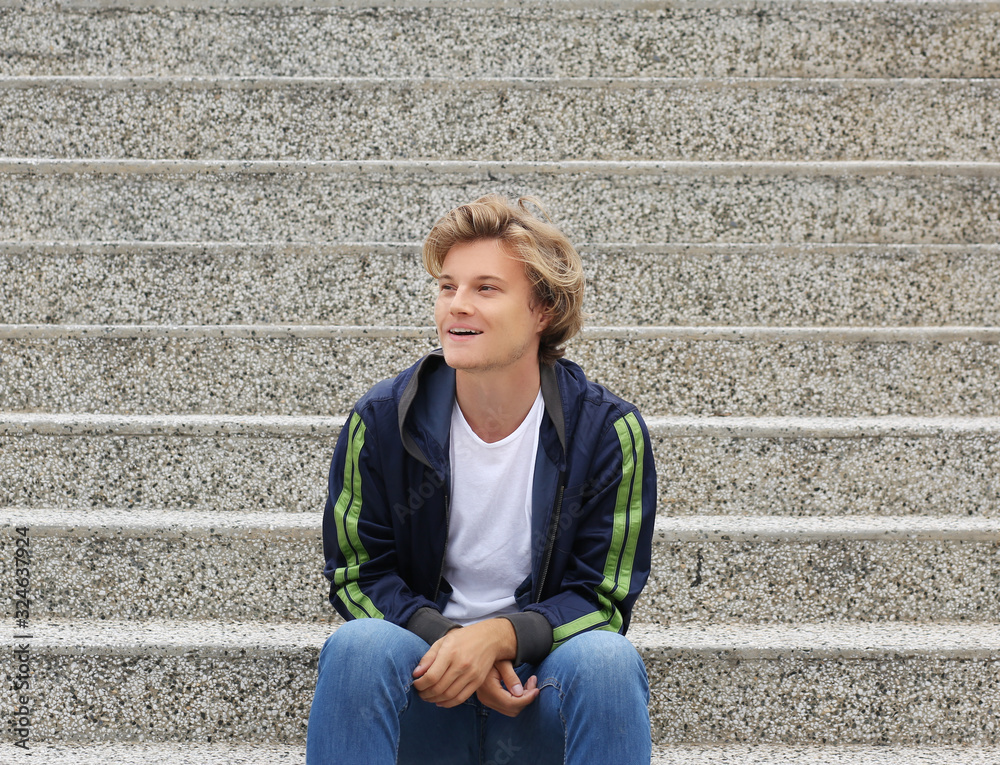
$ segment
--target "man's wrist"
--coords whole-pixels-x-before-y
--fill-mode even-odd
[[[509,661],[513,661],[517,654],[517,636],[515,628],[509,619],[501,617],[491,620],[494,624],[497,642],[496,659],[499,661],[504,660]]]

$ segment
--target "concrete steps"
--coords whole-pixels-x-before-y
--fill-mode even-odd
[[[34,753],[53,765],[105,765],[111,761],[120,765],[269,765],[273,763],[301,765],[304,761],[305,745],[289,744],[284,745],[264,743],[242,744],[113,743],[99,744],[44,744],[33,747]]]
[[[635,636],[650,670],[656,743],[748,742],[814,745],[833,740],[840,744],[949,745],[996,745],[997,625],[881,625],[824,623],[790,626],[637,627]],[[87,624],[50,621],[33,627],[32,653],[39,675],[59,679],[39,694],[39,701],[52,715],[36,721],[39,738],[69,743],[159,740],[200,743],[302,743],[319,647],[331,626],[159,621]]]
[[[255,621],[264,624],[303,622],[330,623],[334,614],[327,598],[328,584],[322,575],[321,513],[175,511],[141,508],[120,510],[70,511],[58,507],[0,511],[0,525],[7,550],[14,544],[16,528],[29,527],[31,536],[33,605],[36,611],[54,619],[83,620],[93,623],[109,620],[139,622],[150,619]]]
[[[363,389],[433,346],[428,283],[416,260],[420,240],[443,210],[488,191],[537,194],[585,253],[590,328],[569,351],[596,377],[641,405],[653,437],[660,485],[654,574],[630,632],[651,670],[657,763],[978,763],[1000,761],[997,689],[1000,390],[1000,169],[995,108],[1000,69],[1000,6],[995,2],[518,1],[416,2],[209,0],[0,0],[0,548],[0,574],[10,579],[11,529],[27,528],[33,543],[31,649],[35,677],[32,746],[47,762],[300,762],[318,648],[337,620],[326,603],[317,532],[330,455],[346,411]]]
[[[5,0],[0,47],[7,52],[0,62],[0,74],[11,76],[61,75],[399,77],[580,77],[751,76],[762,77],[1000,77],[1000,11],[994,2],[784,2],[778,3],[627,0],[623,2],[474,2],[457,6],[424,0],[401,7],[378,0],[363,4],[347,0],[300,1],[283,6],[252,0],[214,4],[200,0],[151,0],[140,5],[124,0],[65,0],[56,8],[43,2]]]
[[[845,160],[992,161],[1000,154],[1000,81],[957,79],[874,80],[870,79],[549,79],[365,78],[361,79],[241,78],[27,77],[0,80],[0,157],[244,160],[503,160],[516,156],[523,161],[586,160],[789,161]]]
[[[957,416],[997,416],[1000,402],[992,392],[1000,387],[1000,328],[718,328],[650,327],[646,328],[591,328],[569,344],[569,354],[596,380],[637,405],[650,417],[663,414],[766,416],[932,415],[943,410]],[[6,390],[0,404],[7,411],[145,414],[272,414],[317,415],[346,410],[376,381],[390,376],[436,346],[433,328],[291,326],[100,326],[0,325],[0,352],[8,359],[0,369],[0,382]]]
[[[1000,547],[1000,520],[995,518],[887,517],[767,518],[746,516],[660,517],[655,538],[653,572],[634,617],[637,624],[848,622],[1000,622],[1000,606],[996,598],[1000,575],[992,564]],[[0,531],[5,549],[12,549],[18,528],[30,528],[34,609],[52,618],[97,621],[160,619],[254,621],[272,623],[334,621],[321,571],[320,512],[169,511],[147,508],[76,510],[56,508],[12,508],[0,512]]]
[[[0,242],[0,275],[5,321],[12,324],[305,324],[362,325],[371,320],[368,296],[377,297],[380,321],[393,326],[432,326],[431,281],[420,264],[418,243],[272,243],[86,242]],[[774,326],[1000,326],[1000,245],[752,244],[583,244],[579,246],[588,278],[585,302],[589,325]]]
[[[745,745],[716,746],[665,745],[654,747],[652,765],[912,765],[944,763],[955,765],[992,765],[1000,755],[997,748],[978,746],[831,746]],[[207,745],[158,743],[154,744],[90,744],[75,746],[39,746],[34,750],[53,765],[104,765],[109,762],[130,765],[267,765],[273,763],[302,763],[304,756],[304,745],[236,744]]]
[[[391,161],[324,162],[161,160],[86,160],[0,159],[0,193],[13,213],[0,221],[0,240],[247,240],[330,241],[421,240],[442,211],[491,191],[515,195],[530,193],[540,197],[571,238],[598,243],[625,241],[648,243],[674,242],[952,244],[995,243],[1000,235],[1000,163],[817,162],[813,163],[739,162],[519,162]]]
[[[658,471],[660,514],[666,516],[836,517],[840,516],[997,517],[1000,513],[1000,422],[995,418],[710,418],[662,417],[648,419]],[[178,510],[318,512],[324,504],[330,457],[344,417],[178,416],[138,416],[1,413],[0,422],[0,474],[4,475],[4,507],[85,509],[142,507]]]

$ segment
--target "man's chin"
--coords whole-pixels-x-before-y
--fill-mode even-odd
[[[468,358],[464,358],[462,353],[449,352],[446,348],[443,352],[446,364],[456,370],[466,370],[475,368],[476,365],[471,362]]]

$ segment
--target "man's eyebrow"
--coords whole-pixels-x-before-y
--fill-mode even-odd
[[[500,282],[506,284],[507,280],[498,275],[492,274],[486,274],[473,277],[472,280],[478,282]],[[454,278],[449,274],[443,273],[438,276],[438,280],[453,280]]]

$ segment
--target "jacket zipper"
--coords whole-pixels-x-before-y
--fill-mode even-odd
[[[445,539],[440,568],[439,576],[434,595],[433,601],[437,603],[439,596],[444,573],[450,528],[450,495],[446,489],[444,493],[445,513]]]
[[[544,561],[540,573],[538,586],[535,595],[534,602],[540,602],[545,582],[553,553],[555,541],[559,524],[564,490],[564,485],[561,476],[560,485],[557,494],[556,502],[553,514],[546,546]]]

